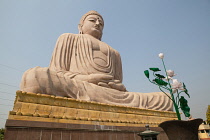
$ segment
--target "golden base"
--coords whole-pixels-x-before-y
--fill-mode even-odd
[[[94,124],[101,125],[124,126],[134,126],[138,127],[142,126],[143,127],[148,124],[152,127],[156,127],[162,122],[170,120],[177,120],[176,113],[169,111],[161,111],[131,107],[117,105],[113,105],[102,103],[88,101],[84,101],[70,98],[54,96],[53,95],[39,94],[17,91],[16,94],[16,99],[14,105],[13,111],[10,110],[9,119],[16,120],[38,121],[49,122],[67,123],[82,124]]]

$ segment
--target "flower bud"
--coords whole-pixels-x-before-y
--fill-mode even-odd
[[[159,56],[160,59],[163,59],[164,58],[164,54],[162,53],[160,53]]]
[[[167,74],[170,78],[171,77],[175,76],[174,71],[172,70],[167,70]]]
[[[180,89],[178,90],[185,90],[183,88],[183,84],[176,79],[173,79],[172,82],[174,82],[170,85],[173,86],[171,88],[176,90]]]

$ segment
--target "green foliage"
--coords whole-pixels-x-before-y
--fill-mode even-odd
[[[166,68],[163,59],[162,60],[166,76],[157,73],[162,70],[158,69],[160,68],[149,68],[149,70],[145,70],[144,73],[145,75],[151,83],[157,85],[162,92],[164,93],[173,101],[174,107],[175,108],[178,120],[181,120],[181,117],[179,111],[180,107],[186,117],[190,117],[190,109],[187,101],[182,95],[180,99],[180,93],[184,92],[190,99],[190,94],[189,96],[188,91],[185,84],[183,82],[183,89],[179,88],[181,87],[176,87],[177,82],[174,82],[172,77],[174,76],[174,72],[173,71],[173,76],[169,77],[167,77],[168,73],[168,71],[166,71]],[[153,73],[152,77],[150,79],[150,75],[149,71],[150,69]],[[174,88],[177,92],[177,94],[172,93]],[[168,96],[166,90],[169,92],[170,92],[170,96]],[[209,123],[210,121],[210,112],[208,117],[209,119]],[[151,80],[152,79],[154,80]],[[210,111],[210,108],[209,109]]]
[[[4,140],[4,136],[5,130],[6,129],[2,128],[0,130],[0,140]]]
[[[163,86],[167,86],[168,83],[160,79],[156,79],[158,78],[154,79],[154,80],[158,85]]]
[[[187,91],[186,86],[183,82],[183,85],[184,91],[188,96],[190,99],[190,95],[188,93],[188,89]]]
[[[208,108],[206,113],[207,123],[210,124],[210,105],[208,105]]]
[[[180,99],[179,98],[180,104],[180,108],[181,108],[183,112],[186,117],[190,117],[190,109],[188,105],[188,102],[182,95]]]
[[[147,70],[145,70],[144,73],[147,78],[149,78],[149,71]]]
[[[165,78],[165,76],[158,74],[154,74],[159,78],[161,79]]]
[[[162,71],[158,68],[149,68],[150,70],[155,72],[160,71]]]

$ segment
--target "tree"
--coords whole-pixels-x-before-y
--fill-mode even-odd
[[[206,113],[207,123],[210,124],[210,105],[208,105],[208,108]]]
[[[4,136],[5,130],[6,129],[2,128],[0,130],[0,140],[4,140]]]

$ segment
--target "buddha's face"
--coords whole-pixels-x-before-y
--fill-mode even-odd
[[[103,19],[100,16],[96,15],[88,15],[85,19],[83,23],[80,28],[81,28],[80,31],[81,29],[83,34],[88,34],[100,40],[102,36],[102,33],[104,25]]]

